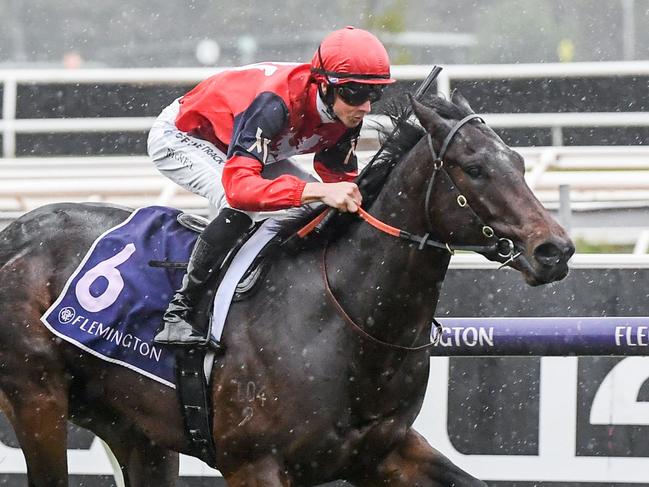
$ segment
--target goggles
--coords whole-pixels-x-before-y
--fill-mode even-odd
[[[373,103],[378,101],[382,97],[383,91],[383,85],[357,83],[355,81],[334,86],[335,91],[342,100],[348,105],[357,106],[361,105],[367,101]]]

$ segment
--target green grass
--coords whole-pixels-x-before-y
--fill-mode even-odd
[[[622,244],[600,243],[589,242],[582,239],[575,239],[576,253],[612,253],[616,254],[621,253],[632,253],[634,246],[633,244]]]

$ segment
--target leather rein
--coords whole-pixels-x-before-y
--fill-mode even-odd
[[[374,217],[361,208],[357,211],[358,216],[372,226],[385,233],[407,241],[417,243],[419,251],[429,247],[447,250],[451,255],[457,250],[484,253],[496,251],[501,258],[508,259],[499,267],[501,268],[515,260],[521,253],[514,253],[515,247],[511,239],[496,236],[494,230],[482,222],[482,233],[485,237],[495,239],[494,243],[486,245],[453,245],[429,238],[434,232],[433,224],[430,216],[432,191],[437,174],[442,170],[450,177],[448,173],[444,168],[444,157],[454,137],[462,126],[474,120],[484,123],[483,119],[477,114],[470,114],[456,123],[444,139],[439,154],[434,149],[431,135],[427,133],[427,144],[432,157],[433,170],[427,184],[424,208],[427,226],[427,233],[422,236],[412,234],[404,230],[389,225]],[[442,335],[443,327],[434,317],[432,321],[435,327],[435,332],[432,340],[424,345],[411,347],[399,345],[383,341],[371,335],[360,326],[349,316],[333,293],[329,281],[326,264],[326,257],[328,245],[324,246],[322,257],[321,266],[326,293],[331,303],[340,315],[352,328],[355,332],[372,342],[390,349],[403,352],[412,352],[421,351],[437,345]],[[325,211],[297,232],[298,236],[303,238],[310,233],[324,219],[328,212]],[[466,198],[461,193],[456,200],[459,206],[467,209],[472,212],[477,220],[483,222],[470,206]]]

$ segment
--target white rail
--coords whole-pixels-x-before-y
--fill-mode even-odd
[[[649,254],[640,255],[636,254],[590,254],[578,253],[571,258],[570,263],[571,268],[587,269],[600,268],[606,269],[619,268],[649,268]],[[450,267],[460,269],[497,269],[500,264],[488,260],[480,254],[470,253],[457,253],[451,260]]]
[[[16,133],[102,132],[119,131],[143,131],[150,127],[153,119],[146,117],[120,117],[104,119],[16,119],[17,84],[52,83],[117,83],[147,85],[195,83],[225,68],[165,68],[161,69],[15,70],[0,71],[0,81],[3,85],[3,107],[0,128],[3,138],[3,157],[14,157]],[[462,65],[446,66],[438,78],[438,91],[448,95],[453,81],[465,79],[557,78],[649,75],[649,62],[628,62],[552,64],[486,65]],[[553,129],[553,143],[560,144],[562,127],[628,126],[649,126],[649,114],[640,112],[619,113],[572,113],[552,114],[548,113],[506,114],[486,114],[485,118],[491,126],[504,128],[521,127],[544,127]],[[394,67],[394,77],[403,80],[413,80],[422,79],[430,72],[431,66],[402,65]],[[367,130],[364,135],[370,137],[371,133]]]
[[[0,82],[13,81],[21,83],[74,83],[89,84],[103,82],[111,83],[164,84],[185,84],[199,81],[228,67],[217,68],[174,68],[82,69],[78,70],[60,69],[15,69],[0,71]],[[649,61],[623,61],[617,62],[551,63],[518,64],[446,65],[438,78],[461,79],[491,79],[562,78],[649,75]],[[424,79],[433,67],[432,65],[394,65],[392,69],[393,75],[400,80],[413,80]]]
[[[103,156],[99,157],[67,157],[0,159],[0,211],[26,211],[47,198],[51,201],[62,198],[69,198],[119,201],[131,205],[144,201],[160,204],[188,205],[193,208],[204,206],[203,200],[184,191],[159,174],[146,156]],[[559,202],[559,186],[569,184],[573,201],[630,202],[649,202],[649,146],[625,147],[522,147],[517,149],[526,160],[528,183],[545,203]],[[297,160],[303,164],[305,170],[311,171],[311,156],[298,156]],[[359,155],[361,163],[371,157],[373,151],[361,151]]]
[[[481,114],[487,124],[493,127],[504,128],[519,128],[523,127],[546,128],[587,127],[614,127],[637,126],[649,126],[649,112],[589,112],[585,113],[528,113],[506,114]]]
[[[501,114],[486,113],[480,114],[488,125],[498,128],[533,128],[600,127],[649,126],[649,112],[589,112],[587,113],[535,113]],[[104,118],[59,118],[0,120],[0,130],[4,132],[10,129],[15,133],[60,133],[144,131],[150,129],[155,117],[106,117]],[[367,125],[367,136],[373,135],[375,131],[374,127],[381,125],[386,126],[390,124],[388,117],[369,115]]]

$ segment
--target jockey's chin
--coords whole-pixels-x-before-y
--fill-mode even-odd
[[[345,103],[340,97],[336,97],[333,107],[334,112],[340,121],[348,128],[354,128],[361,124],[364,118],[371,110],[371,104],[369,100],[360,105],[356,106]]]

